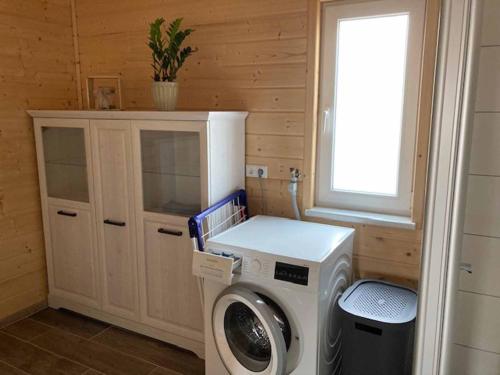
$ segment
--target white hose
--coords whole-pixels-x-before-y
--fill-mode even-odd
[[[291,194],[292,206],[296,220],[299,220],[300,222],[301,218],[300,211],[298,207],[297,199],[296,182],[295,184],[295,189],[294,191],[290,191]],[[291,182],[289,186],[291,187],[292,183]]]
[[[301,220],[300,209],[299,211],[297,199],[298,180],[300,176],[300,172],[296,169],[291,169],[291,177],[290,182],[288,186],[288,190],[290,193],[291,197],[292,207],[296,220]]]

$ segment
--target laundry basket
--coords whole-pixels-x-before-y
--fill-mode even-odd
[[[347,289],[339,300],[339,305],[342,316],[342,363],[343,375],[411,375],[412,364],[414,331],[417,303],[417,296],[413,290],[378,280],[360,280]]]

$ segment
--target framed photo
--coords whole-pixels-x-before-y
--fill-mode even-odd
[[[117,76],[89,76],[87,79],[87,98],[88,108],[91,110],[122,110],[121,78]]]

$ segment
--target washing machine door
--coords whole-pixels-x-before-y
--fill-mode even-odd
[[[220,295],[215,304],[212,315],[213,333],[219,354],[227,369],[231,374],[244,375],[256,374],[269,375],[284,375],[286,370],[287,340],[290,336],[288,321],[279,307],[267,298],[241,286],[234,286],[227,289]]]

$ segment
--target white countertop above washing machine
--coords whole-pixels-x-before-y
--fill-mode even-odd
[[[268,216],[255,216],[247,221],[209,239],[209,244],[215,248],[219,245],[255,250],[264,253],[315,262],[320,262],[326,257],[354,231],[353,229],[322,224],[313,223]]]

